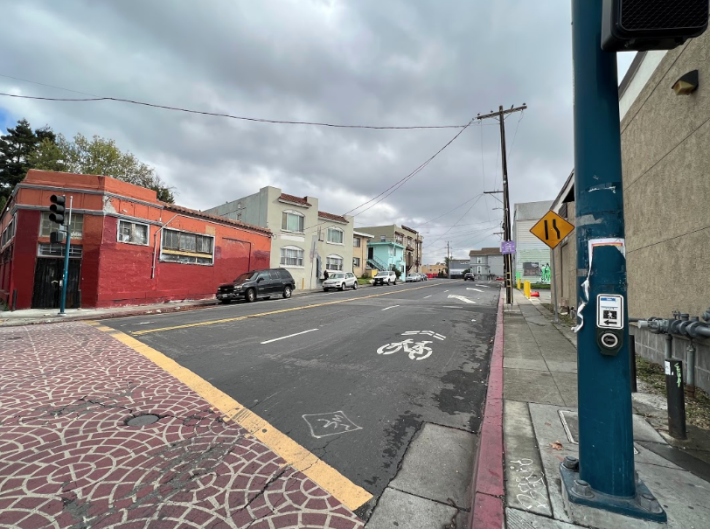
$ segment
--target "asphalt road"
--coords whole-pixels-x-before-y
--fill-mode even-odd
[[[243,302],[197,311],[106,320],[104,324],[129,334],[177,361],[250,409],[373,495],[373,505],[398,469],[410,441],[424,421],[474,432],[479,432],[500,289],[496,282],[471,283],[458,280],[434,280],[388,287],[361,287],[356,291],[309,294],[288,299],[265,300],[249,304]]]

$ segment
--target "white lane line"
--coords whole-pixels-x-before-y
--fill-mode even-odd
[[[381,310],[384,311],[394,308],[401,306],[399,305],[395,305],[393,306],[387,307]]]
[[[456,309],[460,309],[463,307],[457,306],[444,306],[444,308]]]
[[[471,291],[475,291],[483,293],[484,291],[481,290],[476,288],[467,288],[467,290]]]
[[[449,295],[448,298],[457,299],[466,303],[472,304],[476,304],[476,302],[464,296],[456,295]]]
[[[449,290],[445,290],[444,292],[449,292]]]
[[[489,285],[483,284],[480,284],[478,285],[486,288],[489,288]]]
[[[319,329],[315,328],[317,329],[312,329],[293,334],[261,342],[262,345],[293,337],[304,334],[316,331]]]
[[[427,299],[431,297],[431,295],[427,295],[429,296],[426,296],[422,299]]]

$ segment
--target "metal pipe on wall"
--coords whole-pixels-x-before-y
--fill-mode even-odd
[[[181,215],[177,214],[168,221],[168,222],[164,224],[158,229],[154,235],[154,239],[153,254],[152,264],[151,279],[155,278],[156,261],[157,253],[157,237],[162,231],[166,227],[176,218]]]

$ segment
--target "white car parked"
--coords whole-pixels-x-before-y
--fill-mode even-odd
[[[397,285],[397,277],[394,271],[379,271],[374,277],[374,286],[381,285]]]
[[[323,282],[323,286],[324,292],[336,288],[343,291],[348,288],[358,289],[358,281],[355,275],[352,273],[335,272],[333,273],[329,273],[328,279]]]

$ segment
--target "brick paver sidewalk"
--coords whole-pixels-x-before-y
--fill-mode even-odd
[[[361,528],[362,522],[332,496],[285,462],[240,426],[223,420],[202,398],[134,350],[83,322],[51,325],[0,329],[0,527],[37,528],[49,527],[64,528],[189,528]],[[125,422],[142,414],[157,414],[161,419],[150,425],[130,426]]]

